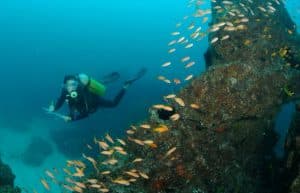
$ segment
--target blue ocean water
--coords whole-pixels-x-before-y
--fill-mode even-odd
[[[86,150],[85,144],[90,143],[94,135],[100,136],[107,132],[114,136],[120,136],[131,123],[137,122],[146,117],[150,106],[161,101],[163,95],[176,91],[181,87],[169,86],[156,80],[157,76],[162,74],[183,77],[190,73],[199,74],[205,70],[203,55],[207,48],[208,44],[206,37],[191,50],[181,50],[174,55],[167,54],[168,44],[172,39],[170,33],[176,30],[175,25],[183,20],[184,16],[191,14],[194,10],[186,6],[188,1],[184,0],[173,1],[169,0],[117,0],[113,1],[99,0],[0,0],[0,61],[1,65],[0,80],[2,82],[0,108],[0,154],[2,159],[11,166],[17,177],[15,183],[25,190],[35,189],[42,193],[42,186],[39,181],[45,169],[63,166],[66,159],[81,156],[81,152]],[[59,96],[63,77],[67,74],[82,72],[86,73],[96,78],[100,78],[113,71],[121,73],[121,80],[109,85],[106,97],[111,98],[117,93],[126,79],[131,78],[141,67],[146,67],[148,71],[146,76],[131,86],[119,106],[113,109],[102,109],[88,118],[79,122],[67,123],[45,114],[42,109]],[[31,143],[34,137],[42,138],[53,150],[52,154],[45,157],[42,164],[38,166],[33,166],[26,164],[22,161],[27,148]],[[173,66],[167,71],[161,68],[162,63],[184,57],[190,55],[196,62],[196,68],[184,72]],[[289,0],[286,5],[296,22],[300,21],[297,0]],[[43,151],[42,146],[35,151]],[[68,112],[65,107],[61,112]],[[207,24],[202,24],[205,29]]]

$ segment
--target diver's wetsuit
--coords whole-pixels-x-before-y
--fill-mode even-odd
[[[89,91],[86,86],[80,84],[77,89],[77,95],[79,95],[75,98],[72,98],[65,88],[62,89],[61,95],[58,99],[55,105],[55,111],[62,107],[62,106],[65,101],[67,102],[69,106],[70,116],[72,121],[78,120],[82,119],[86,117],[91,113],[93,113],[100,107],[106,107],[111,108],[117,106],[124,95],[126,90],[125,88],[122,88],[118,93],[113,100],[111,100],[105,99]]]

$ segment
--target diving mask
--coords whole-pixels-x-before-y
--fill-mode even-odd
[[[68,93],[70,94],[71,98],[76,98],[78,95],[77,91],[76,91],[78,87],[78,81],[74,80],[70,80],[66,82],[65,86]]]

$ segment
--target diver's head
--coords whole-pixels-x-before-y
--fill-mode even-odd
[[[73,75],[67,75],[69,76],[65,76],[64,81],[64,85],[67,91],[67,92],[71,94],[73,92],[77,90],[79,83],[77,77]]]

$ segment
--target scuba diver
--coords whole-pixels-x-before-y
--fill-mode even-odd
[[[67,121],[74,121],[82,119],[88,117],[92,113],[96,112],[99,107],[113,108],[117,106],[123,97],[128,87],[134,82],[142,77],[146,73],[146,69],[142,68],[135,77],[129,80],[125,81],[122,88],[112,100],[107,99],[103,98],[106,90],[105,84],[113,81],[118,78],[119,74],[115,72],[105,77],[109,77],[110,80],[102,81],[102,83],[99,82],[85,74],[69,75],[65,76],[63,82],[63,86],[60,97],[57,100],[55,104],[52,103],[49,108],[45,109],[48,113],[53,114]],[[55,112],[61,108],[65,101],[69,107],[69,116],[62,115]]]

